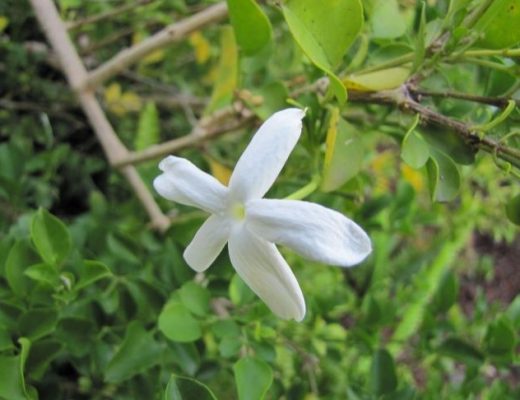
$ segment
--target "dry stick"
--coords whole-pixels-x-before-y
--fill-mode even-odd
[[[79,87],[87,76],[87,72],[66,32],[65,27],[52,0],[30,0],[36,16],[61,65],[71,87]],[[112,165],[128,155],[128,151],[116,135],[100,105],[92,91],[83,90],[76,93],[80,103],[99,140],[108,159]],[[153,227],[164,230],[169,226],[170,221],[161,211],[147,187],[139,177],[134,167],[128,166],[121,169],[122,174],[127,178],[136,194],[151,218]]]
[[[227,16],[227,7],[226,3],[219,3],[204,9],[204,10],[181,21],[170,25],[152,36],[133,46],[125,49],[103,64],[90,73],[87,79],[81,82],[79,87],[84,87],[95,88],[104,81],[141,59],[152,52],[163,47],[168,44],[179,41],[183,39],[192,32],[197,30],[208,24],[222,20]]]
[[[231,132],[239,129],[255,118],[254,114],[246,109],[241,112],[238,119],[233,120],[231,123],[225,124],[224,122],[227,118],[237,115],[237,110],[231,106],[218,111],[210,117],[203,118],[190,134],[153,146],[138,152],[130,152],[127,157],[119,161],[116,165],[120,167],[139,163],[160,157],[167,154],[179,151],[186,148],[217,137],[222,134]]]
[[[76,29],[84,25],[89,24],[95,23],[101,21],[105,19],[109,19],[120,14],[149,3],[152,0],[140,0],[127,4],[126,4],[106,12],[86,17],[82,19],[65,23],[66,29],[71,30]]]
[[[506,106],[511,99],[504,97],[495,97],[475,95],[457,92],[447,91],[439,91],[441,92],[427,90],[418,88],[409,88],[410,92],[417,95],[429,97],[451,98],[456,99],[485,104],[492,105],[498,107],[502,107]],[[518,105],[520,102],[516,101]]]

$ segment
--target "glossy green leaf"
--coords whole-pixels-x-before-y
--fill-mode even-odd
[[[391,393],[397,388],[397,378],[394,361],[392,356],[386,349],[379,349],[374,353],[372,361],[371,372],[371,383],[372,391],[378,396]]]
[[[193,399],[202,400],[217,400],[217,397],[213,393],[210,388],[201,382],[195,379],[187,377],[183,377],[172,375],[169,380],[163,396],[163,400],[189,400]]]
[[[18,241],[13,245],[8,254],[5,265],[5,277],[10,287],[15,294],[20,297],[24,297],[26,296],[31,284],[30,279],[25,274],[25,270],[31,265],[35,263],[38,259],[35,253],[26,241]]]
[[[416,122],[408,131],[405,136],[402,143],[401,153],[401,157],[411,168],[418,169],[425,165],[428,160],[430,156],[429,146],[422,138],[415,128]],[[416,121],[418,122],[418,118]]]
[[[45,263],[40,263],[29,266],[25,271],[24,274],[37,282],[49,285],[53,288],[59,284],[59,276],[58,272],[55,267]]]
[[[211,98],[209,103],[205,111],[206,114],[210,114],[215,111],[227,105],[231,102],[233,95],[238,83],[238,51],[233,30],[231,27],[227,26],[221,29],[220,44],[220,60],[218,65],[217,76],[215,81]]]
[[[487,10],[475,25],[476,30],[482,32],[483,37],[479,42],[482,46],[499,49],[500,48],[506,48],[518,44],[520,41],[520,10],[520,0],[494,0]]]
[[[363,142],[361,138],[358,134],[354,126],[346,122],[339,114],[339,108],[334,108],[331,114],[326,140],[326,147],[321,189],[326,192],[335,190],[341,186],[350,179],[357,175],[361,167],[363,160],[365,151]]]
[[[517,225],[520,225],[520,194],[519,194],[509,200],[506,206],[506,214],[508,219],[513,223]]]
[[[286,107],[287,103],[286,101],[289,96],[287,89],[282,82],[276,81],[268,84],[259,89],[259,90],[253,94],[260,96],[261,100],[260,104],[251,104],[251,106],[260,119],[265,120],[267,119],[275,112]]]
[[[192,281],[190,281],[183,285],[179,291],[181,301],[184,305],[190,311],[194,314],[200,316],[204,316],[208,314],[209,310],[210,293],[207,289]]]
[[[465,142],[463,138],[455,132],[451,130],[428,127],[421,127],[421,136],[433,147],[448,156],[458,164],[465,165],[472,165],[475,161],[475,150]]]
[[[191,342],[200,338],[202,334],[200,324],[190,313],[184,305],[175,301],[167,303],[159,316],[158,323],[159,330],[172,341],[181,342]]]
[[[112,273],[106,265],[101,262],[92,260],[84,260],[79,272],[79,279],[74,288],[78,290],[90,285],[99,280],[105,278],[111,277]]]
[[[370,19],[370,23],[372,30],[372,37],[380,39],[394,39],[400,37],[406,32],[407,26],[406,21],[400,11],[397,0],[378,0],[373,7],[373,11]]]
[[[34,309],[22,314],[18,322],[18,328],[22,335],[34,341],[53,332],[56,326],[58,316],[55,310],[42,310]]]
[[[234,30],[237,42],[241,51],[248,55],[254,54],[267,45],[271,39],[272,33],[272,29],[269,20],[255,0],[227,0],[229,12],[230,20]]]
[[[432,151],[432,156],[427,163],[428,179],[431,196],[434,201],[443,202],[447,202],[452,200],[457,196],[460,185],[460,174],[456,165],[449,157],[437,151]]]
[[[141,111],[139,117],[137,133],[134,143],[134,147],[136,151],[143,150],[151,146],[159,143],[160,139],[160,127],[159,114],[154,102],[147,102]]]
[[[6,356],[0,355],[0,399],[19,400],[27,400],[25,393],[24,383],[19,373],[20,363],[20,356]]]
[[[133,321],[128,325],[124,339],[118,349],[109,362],[104,373],[106,382],[121,382],[152,367],[160,362],[163,349],[155,340],[152,333],[145,330],[139,321]]]
[[[265,362],[255,357],[246,357],[239,360],[233,367],[238,395],[238,400],[260,400],[264,398],[273,381],[273,374],[270,366]]]
[[[335,68],[341,61],[343,57],[361,30],[363,23],[363,9],[360,0],[336,0],[328,3],[325,8],[321,2],[311,0],[289,0],[283,6],[284,15],[293,35],[304,51],[314,63],[314,59],[328,68]]]
[[[57,218],[44,209],[39,209],[32,219],[31,230],[31,238],[38,252],[44,261],[49,264],[58,266],[63,262],[70,252],[72,245],[70,234],[64,224]]]
[[[340,79],[334,74],[333,70],[340,62],[344,55],[359,33],[363,24],[363,10],[360,0],[338,0],[328,4],[324,8],[322,3],[311,0],[290,0],[282,6],[284,17],[295,40],[312,62],[329,76],[332,91],[340,103],[344,103],[346,99],[346,90]]]

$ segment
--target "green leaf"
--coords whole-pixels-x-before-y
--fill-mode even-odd
[[[229,16],[235,32],[236,39],[241,51],[248,55],[253,55],[267,45],[271,39],[272,33],[272,29],[269,20],[255,0],[227,0],[229,11]]]
[[[287,102],[286,101],[289,96],[287,89],[282,82],[276,81],[277,82],[272,82],[264,86],[252,94],[263,97],[262,98],[261,104],[249,104],[260,119],[265,120],[269,118],[273,113],[287,106]]]
[[[20,297],[25,297],[29,290],[31,282],[25,274],[25,269],[36,262],[38,258],[26,241],[18,241],[11,248],[7,257],[5,265],[5,276],[10,287],[15,294]]]
[[[30,341],[22,337],[19,341],[22,347],[21,353],[16,356],[4,356],[0,355],[0,398],[8,400],[26,400],[33,397],[28,395],[25,384],[24,373],[24,367],[30,345]]]
[[[437,290],[432,300],[432,306],[436,313],[443,313],[449,310],[452,305],[457,301],[459,289],[459,285],[457,277],[452,271],[447,271],[449,272],[445,273],[440,282]]]
[[[409,76],[411,71],[409,67],[394,67],[386,69],[357,75],[353,74],[346,76],[343,81],[347,89],[352,89],[360,91],[377,91],[391,89],[398,87],[404,83]]]
[[[394,361],[392,356],[386,349],[379,349],[374,353],[371,370],[371,387],[373,392],[378,396],[391,393],[397,388],[397,378]]]
[[[508,219],[513,223],[517,225],[520,225],[520,194],[509,200],[506,206],[506,214]]]
[[[111,277],[112,273],[106,265],[101,262],[92,260],[83,260],[83,265],[79,273],[79,279],[76,285],[75,284],[75,289],[78,290],[90,285],[99,280],[104,278]]]
[[[235,274],[231,280],[229,287],[229,295],[232,302],[236,305],[241,305],[245,304],[249,302],[255,298],[255,294],[245,283],[238,274]]]
[[[55,267],[45,263],[38,263],[27,268],[24,273],[26,275],[37,282],[49,285],[52,287],[56,287],[60,282],[58,273]]]
[[[273,374],[270,366],[265,362],[255,357],[246,357],[239,360],[233,367],[239,400],[260,400],[264,398],[273,380]]]
[[[36,247],[37,251],[45,262],[52,265],[58,266],[63,262],[70,252],[72,245],[70,234],[64,224],[58,219],[44,209],[40,208],[33,218],[31,226],[31,238]]]
[[[520,26],[520,0],[494,0],[475,25],[475,29],[483,33],[483,37],[479,42],[480,45],[490,48],[498,49],[510,47],[520,42],[520,29],[517,28]]]
[[[160,124],[158,111],[154,102],[149,101],[140,112],[137,133],[135,140],[134,145],[136,151],[143,150],[158,143],[160,139]]]
[[[346,90],[340,79],[334,74],[333,69],[339,64],[346,52],[360,32],[363,24],[363,11],[361,2],[357,0],[339,0],[329,3],[324,8],[322,3],[312,0],[290,0],[282,6],[284,17],[295,40],[307,56],[315,65],[329,76],[331,89],[341,105],[346,101]]]
[[[497,320],[489,324],[489,325],[484,338],[484,348],[489,355],[496,357],[507,357],[511,355],[516,345],[517,341],[516,335],[510,321],[504,316],[499,316]]]
[[[418,169],[425,165],[430,156],[428,144],[424,141],[420,135],[415,129],[419,121],[419,116],[417,116],[412,126],[407,132],[402,142],[401,157],[409,166],[415,169]]]
[[[238,83],[238,51],[232,27],[227,26],[222,28],[220,39],[220,53],[221,55],[217,71],[217,76],[210,101],[204,113],[209,114],[227,105],[231,102],[233,95]]]
[[[454,161],[458,164],[465,165],[472,165],[475,161],[475,150],[465,142],[458,134],[453,131],[448,129],[430,128],[425,127],[421,129],[421,135],[431,146],[450,157]]]
[[[208,314],[209,308],[210,295],[209,291],[196,283],[191,281],[183,285],[179,291],[181,301],[187,309],[197,316],[204,316]]]
[[[191,342],[200,338],[202,334],[200,324],[196,319],[194,319],[186,307],[182,304],[175,301],[171,301],[165,305],[158,319],[158,328],[166,337],[173,341],[180,342]]]
[[[58,314],[53,310],[31,310],[20,316],[18,323],[18,328],[21,334],[34,341],[53,332],[56,328]]]
[[[139,321],[131,321],[127,328],[126,334],[118,350],[109,362],[104,373],[105,381],[115,383],[123,381],[150,368],[160,362],[163,349],[155,340],[152,332],[147,332]]]
[[[441,354],[454,359],[465,363],[469,365],[480,365],[484,360],[484,355],[476,348],[472,345],[461,339],[456,337],[450,337],[445,340],[437,347],[437,351]]]
[[[400,11],[399,6],[396,0],[379,0],[373,7],[373,12],[370,19],[370,23],[372,31],[372,37],[379,39],[394,39],[403,35],[406,31],[407,26],[406,21]]]
[[[187,377],[183,377],[172,375],[169,380],[163,396],[163,400],[190,400],[194,399],[201,400],[217,400],[217,398],[209,388],[201,382],[195,379]]]
[[[321,183],[321,190],[327,192],[333,191],[355,176],[356,176],[360,169],[364,158],[364,146],[362,140],[353,126],[349,124],[340,116],[338,108],[333,108],[327,132],[323,175]]]
[[[334,69],[339,63],[358,35],[363,25],[363,9],[360,0],[337,0],[329,2],[325,6],[320,2],[313,0],[289,0],[283,6],[284,15],[293,34],[304,51],[310,58],[317,57],[319,63]],[[295,24],[299,25],[296,31],[301,33],[297,36],[293,30]]]
[[[33,376],[36,380],[40,379],[47,369],[52,361],[59,353],[63,347],[59,341],[54,340],[42,340],[32,344],[27,361],[27,371],[32,378]]]
[[[427,163],[428,179],[431,196],[434,201],[443,202],[447,202],[452,200],[457,196],[460,185],[460,174],[457,167],[451,158],[439,152],[432,149],[432,156]]]

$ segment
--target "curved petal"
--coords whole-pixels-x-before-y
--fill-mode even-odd
[[[329,264],[343,266],[352,266],[362,261],[371,251],[371,243],[369,238],[362,228],[339,212],[327,208],[320,205],[303,201],[259,199],[249,201],[246,205],[246,220],[250,230],[268,241],[284,245],[296,251],[310,259]]]
[[[168,156],[160,162],[159,168],[164,172],[156,178],[153,183],[154,187],[159,194],[169,200],[182,204],[196,207],[212,213],[218,213],[226,208],[226,204],[228,189],[210,175],[202,171],[189,161],[185,159],[172,156]]]
[[[205,270],[210,266],[220,253],[224,247],[228,239],[230,230],[230,224],[228,219],[217,215],[211,215],[201,226],[188,246],[183,253],[184,258],[190,267],[196,271],[201,272]]]
[[[305,304],[302,292],[294,275],[288,265],[274,245],[256,236],[243,225],[232,230],[228,244],[228,248],[231,262],[238,274],[245,282],[267,305],[275,314],[284,319],[294,319],[300,322],[305,316]]]
[[[230,179],[229,188],[233,200],[243,202],[249,199],[260,198],[265,194],[274,182],[283,167],[300,136],[302,128],[302,119],[305,114],[303,110],[291,108],[275,113],[263,123],[238,161]]]

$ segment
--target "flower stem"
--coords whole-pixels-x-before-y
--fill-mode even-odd
[[[318,175],[314,175],[310,182],[306,185],[289,195],[289,196],[285,197],[285,199],[290,200],[300,200],[306,197],[315,191],[318,187],[322,178]]]

